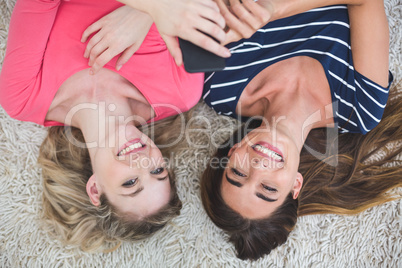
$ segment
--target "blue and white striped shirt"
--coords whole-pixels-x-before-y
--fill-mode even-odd
[[[270,65],[282,60],[297,56],[309,56],[319,61],[322,65],[329,83],[333,103],[334,121],[341,132],[366,133],[372,129],[380,122],[389,94],[389,87],[393,79],[392,74],[389,72],[389,84],[386,89],[365,77],[354,69],[350,44],[349,20],[346,6],[327,6],[329,7],[318,8],[290,17],[271,22],[256,32],[251,38],[242,40],[228,45],[232,55],[226,62],[226,67],[223,71],[206,74],[203,97],[206,103],[219,113],[237,118],[235,112],[238,101],[245,87],[256,75]]]

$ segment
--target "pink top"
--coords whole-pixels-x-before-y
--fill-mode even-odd
[[[64,125],[59,122],[45,121],[46,114],[57,91],[64,81],[76,72],[89,68],[87,59],[83,57],[86,45],[80,42],[82,34],[87,27],[99,19],[122,5],[113,0],[71,0],[67,1],[55,0],[17,0],[11,19],[6,54],[0,76],[0,103],[10,116],[23,121],[31,121],[45,126]],[[152,106],[156,114],[154,121],[188,110],[198,102],[201,95],[203,83],[203,73],[190,74],[185,71],[183,67],[177,67],[166,46],[153,24],[148,34],[140,48],[118,73],[138,88]],[[104,67],[117,72],[115,68],[117,56]]]

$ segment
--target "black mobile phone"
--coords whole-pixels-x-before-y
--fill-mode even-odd
[[[190,73],[205,72],[218,71],[224,69],[225,65],[225,58],[221,57],[210,52],[186,40],[179,38],[179,44],[182,52],[183,58],[184,67],[186,71]]]

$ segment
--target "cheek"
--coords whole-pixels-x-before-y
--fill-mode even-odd
[[[154,159],[154,160],[158,160],[160,162],[164,161],[163,160],[161,150],[160,152],[159,148],[155,147],[150,151],[150,157]],[[158,164],[163,164],[161,163],[160,163]]]
[[[238,190],[238,188],[231,185],[224,179],[222,179],[221,192],[222,199],[224,200],[226,204],[231,204],[234,200],[234,198],[233,197],[237,195],[236,190]]]
[[[171,190],[170,185],[169,183],[166,184],[158,182],[160,184],[159,186],[150,188],[149,190],[151,190],[146,193],[146,198],[145,196],[143,197],[145,202],[141,204],[144,206],[143,209],[146,213],[147,215],[155,213],[157,211],[168,203],[170,199],[170,194]]]
[[[162,182],[158,181],[155,183],[154,187],[151,187],[150,190],[149,200],[152,202],[156,202],[160,204],[167,204],[170,198],[171,189],[169,181],[167,181],[167,180]]]
[[[102,174],[108,171],[111,166],[113,166],[113,162],[116,161],[111,155],[110,153],[100,149],[94,156],[92,160],[91,158],[91,163],[93,168],[93,172],[96,173],[102,173]]]
[[[171,187],[169,182],[167,180],[167,183],[164,183],[161,190],[161,199],[162,199],[161,201],[166,204],[169,200],[170,199]]]

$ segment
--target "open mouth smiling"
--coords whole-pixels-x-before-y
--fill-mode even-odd
[[[266,143],[263,145],[259,143],[255,144],[256,145],[251,146],[253,150],[257,152],[260,155],[266,158],[268,158],[274,161],[279,162],[284,162],[284,159],[282,153],[276,148]]]
[[[118,156],[123,156],[129,154],[138,152],[145,149],[146,145],[141,142],[141,140],[137,139],[136,139],[125,144],[120,150],[117,155]]]

